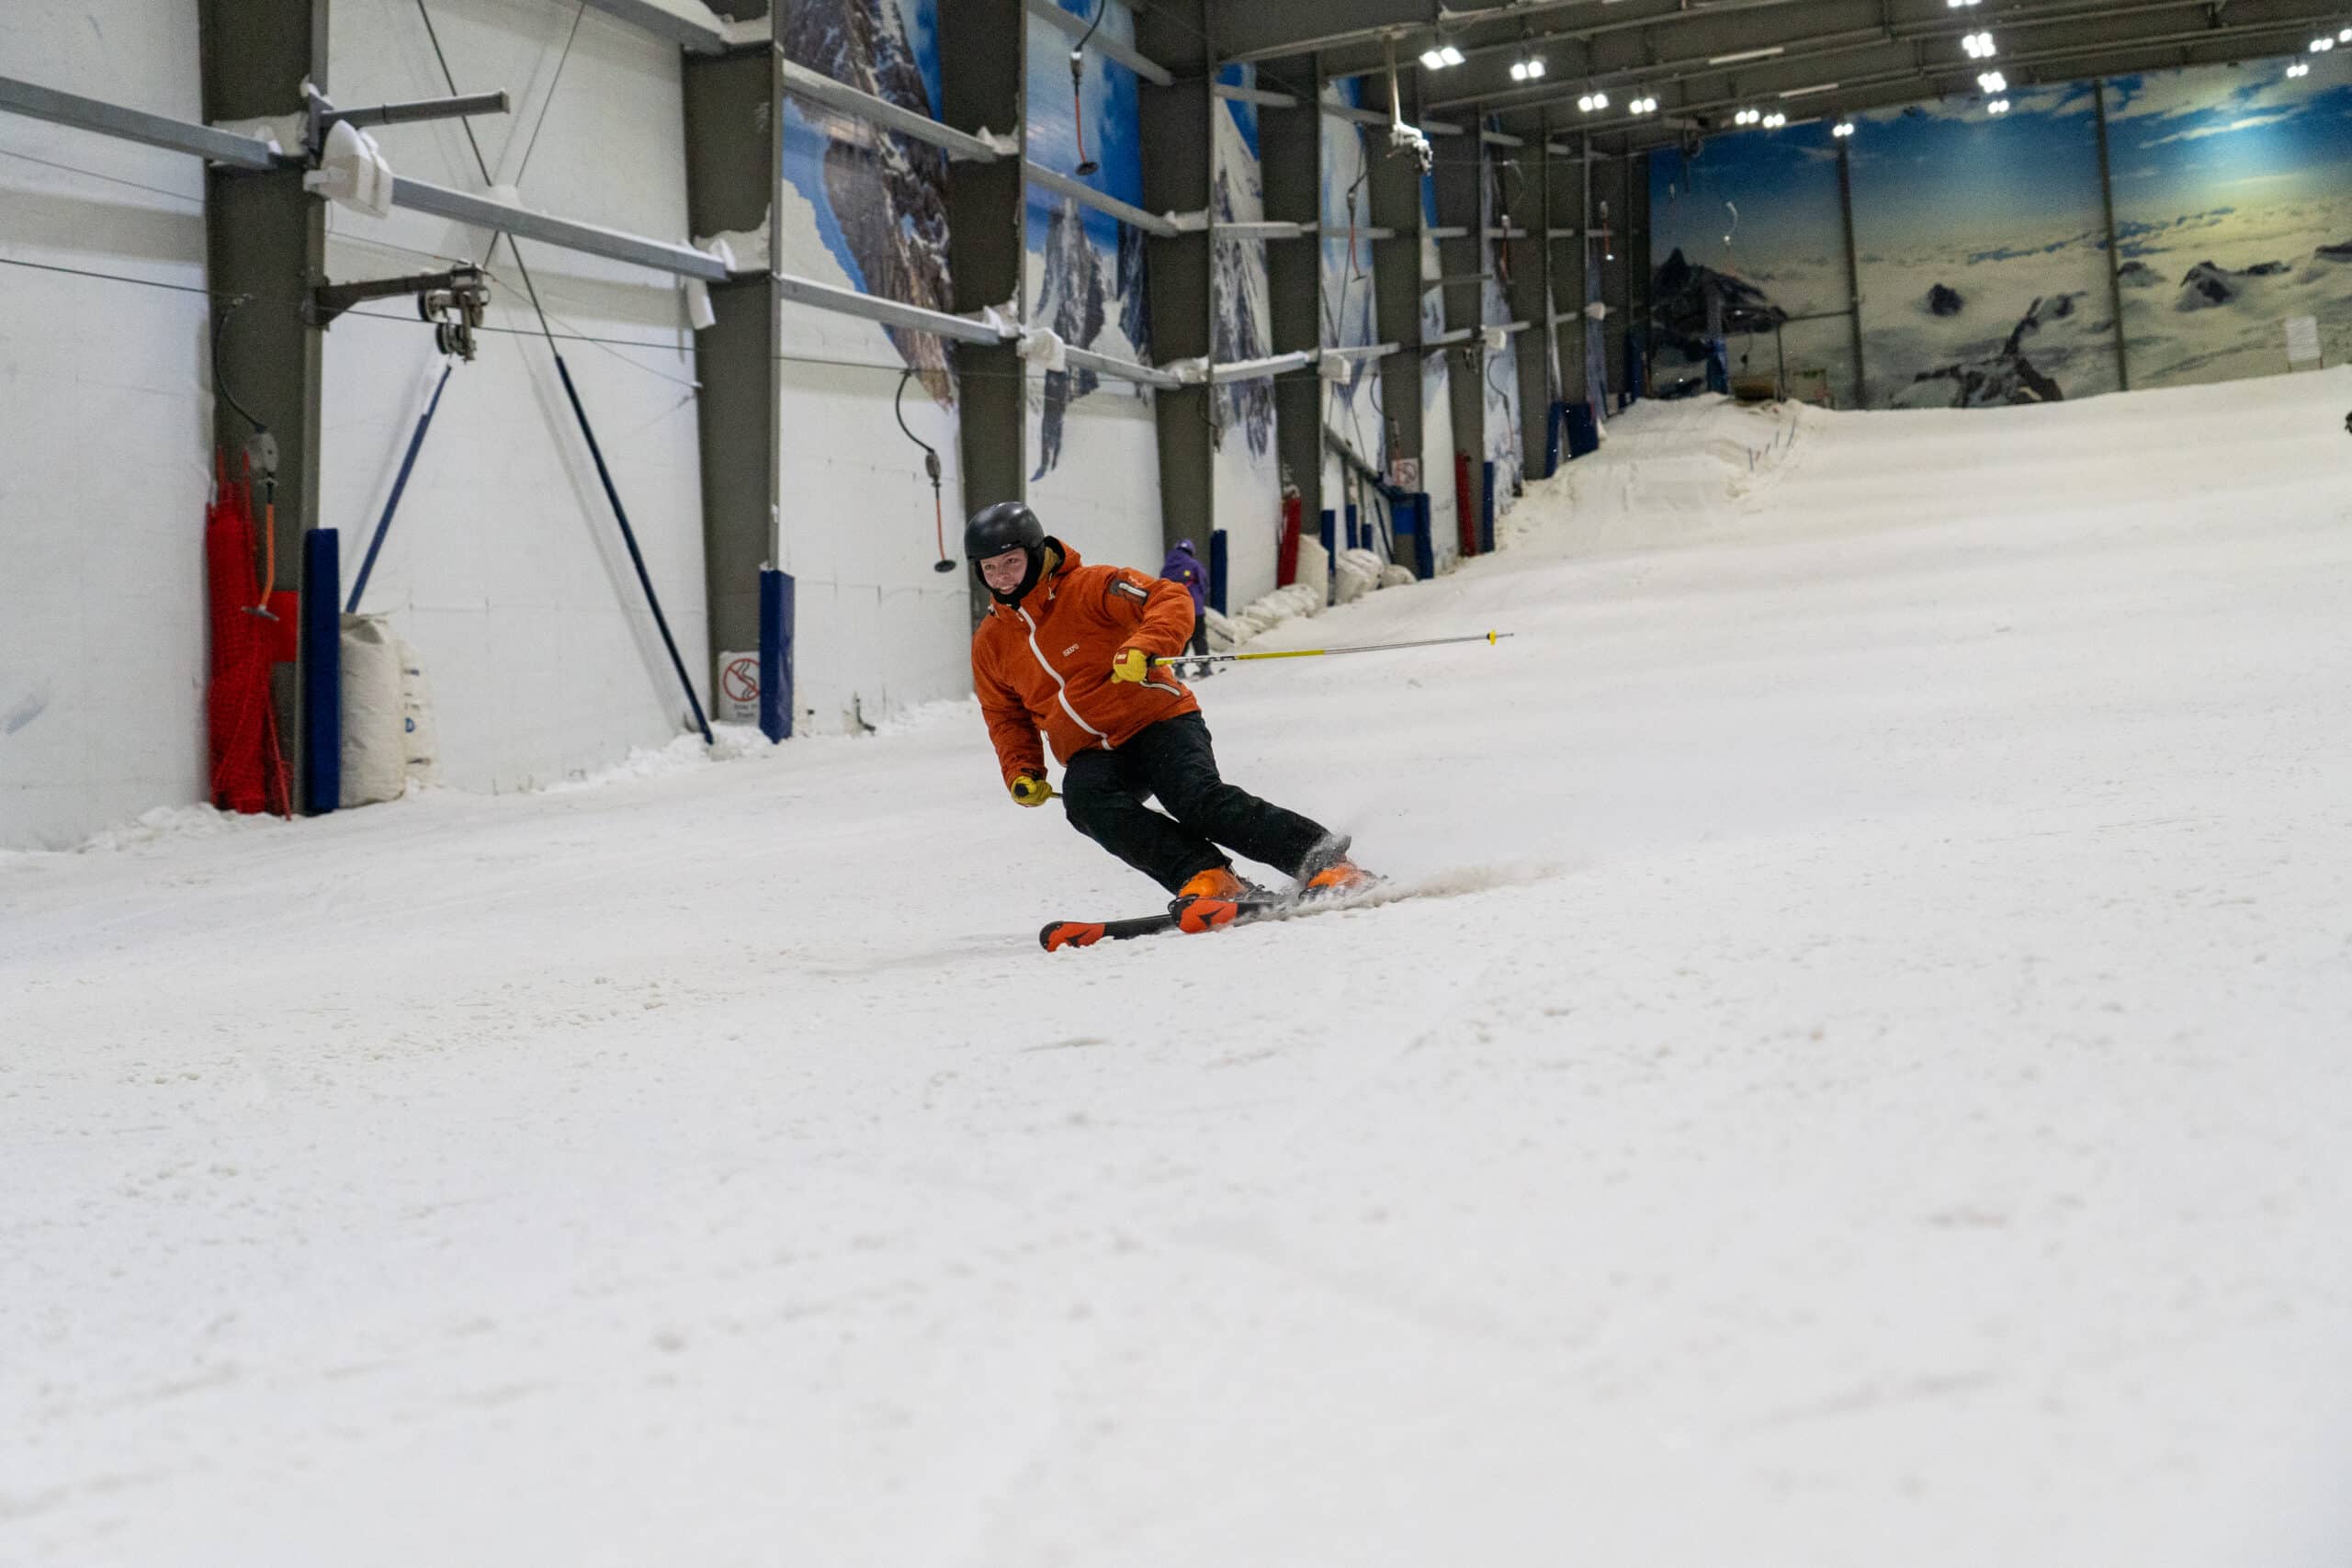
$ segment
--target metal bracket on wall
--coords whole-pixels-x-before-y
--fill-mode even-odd
[[[318,287],[313,292],[310,319],[323,330],[356,304],[374,299],[414,296],[421,319],[435,323],[440,352],[469,362],[475,357],[475,332],[481,327],[489,299],[489,285],[481,268],[468,265],[442,272]]]

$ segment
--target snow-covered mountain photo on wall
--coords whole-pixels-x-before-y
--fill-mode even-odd
[[[1871,407],[1978,407],[2064,400],[2120,389],[2104,235],[2093,87],[2085,84],[2007,93],[2008,110],[1996,116],[1981,97],[1953,98],[1859,116],[1850,151],[1867,400]]]
[[[2133,387],[2171,386],[2239,378],[2287,370],[2285,321],[2297,316],[2316,318],[2327,364],[2352,362],[2352,50],[2301,57],[2307,73],[2290,78],[2278,62],[2112,79],[2107,84],[2110,156],[2126,342]]]
[[[1662,396],[1703,380],[1710,293],[1720,301],[1731,374],[1775,374],[1784,355],[1793,388],[1826,383],[1836,407],[1855,407],[1849,311],[1835,142],[1824,124],[1715,136],[1687,157],[1669,148],[1651,155],[1653,387]]]
[[[1495,236],[1494,231],[1541,222],[1532,186],[1516,163],[1498,158],[1487,161],[1481,197],[1485,280],[1481,291],[1481,326],[1507,325],[1513,320],[1509,295],[1513,251],[1510,242]],[[1521,338],[1513,333],[1499,352],[1487,354],[1483,361],[1484,457],[1494,465],[1495,516],[1498,518],[1509,510],[1522,483],[1523,462],[1518,360]],[[1531,353],[1542,333],[1528,341]]]
[[[1145,236],[1114,219],[1034,184],[1028,187],[1024,224],[1029,320],[1073,346],[1127,360],[1150,360]],[[1142,193],[1136,78],[1132,71],[1094,48],[1087,50],[1081,85],[1075,97],[1068,60],[1072,39],[1043,20],[1028,19],[1027,157],[1127,203],[1140,205]],[[1062,459],[1067,412],[1072,401],[1099,393],[1148,404],[1148,389],[1125,380],[1104,384],[1094,370],[1075,368],[1046,372],[1030,393],[1036,421],[1031,434],[1035,479],[1053,472]],[[1092,22],[1100,7],[1100,35],[1132,44],[1134,21],[1125,0],[1056,0],[1065,11]]]
[[[1372,229],[1370,172],[1363,126],[1353,120],[1326,112],[1321,121],[1321,275],[1322,344],[1333,347],[1365,347],[1378,343],[1374,287],[1374,246],[1365,231]],[[1387,468],[1385,428],[1378,405],[1379,360],[1363,355],[1347,361],[1343,378],[1326,382],[1325,425],[1343,440],[1359,464],[1384,474]],[[1321,96],[1326,105],[1351,109],[1361,106],[1363,78],[1347,77],[1326,83]]]
[[[952,310],[946,197],[947,162],[939,149],[807,100],[784,99],[782,135],[785,209],[780,215],[779,264],[783,270],[932,310]],[[795,62],[921,114],[934,115],[938,105],[937,0],[797,0],[785,9],[785,53]],[[952,407],[955,372],[946,344],[936,335],[890,329],[888,340],[935,402]]]

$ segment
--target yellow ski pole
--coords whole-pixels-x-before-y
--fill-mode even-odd
[[[1214,654],[1190,654],[1157,657],[1152,661],[1153,667],[1166,667],[1193,662],[1233,662],[1308,658],[1482,642],[1493,644],[1517,634],[1509,632],[1490,631],[1484,634],[1381,644],[1310,649]]]

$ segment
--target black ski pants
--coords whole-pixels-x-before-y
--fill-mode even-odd
[[[1068,765],[1060,791],[1071,826],[1173,893],[1201,871],[1231,864],[1220,845],[1298,878],[1308,875],[1343,856],[1348,845],[1308,818],[1273,806],[1221,779],[1205,720],[1197,711],[1151,724],[1116,749],[1080,752]],[[1145,804],[1156,795],[1165,814]]]

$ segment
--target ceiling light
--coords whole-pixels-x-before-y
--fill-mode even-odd
[[[1515,81],[1526,81],[1543,78],[1546,72],[1545,62],[1541,58],[1532,56],[1513,62],[1510,68],[1510,74]]]
[[[1420,61],[1425,68],[1434,71],[1462,64],[1465,60],[1460,49],[1451,43],[1441,41],[1420,54]]]
[[[1464,56],[1459,49],[1449,43],[1442,46],[1439,51],[1445,66],[1458,66],[1464,63]]]
[[[2310,70],[2309,64],[2302,62],[2295,62],[2287,68],[2286,74],[2290,79],[2308,76]]]
[[[1987,113],[1996,116],[2007,114],[2012,107],[2007,98],[1996,98],[1987,105]]]
[[[1705,62],[1710,67],[1728,65],[1777,57],[1785,51],[1784,44],[1767,47],[1713,57]]]
[[[1834,137],[1844,138],[1850,137],[1856,133],[1856,124],[1849,120],[1840,122],[1834,127],[1832,133]]]
[[[2312,41],[2310,46],[2310,51],[2313,53],[2324,53],[2331,51],[2335,46],[2336,40],[2332,37],[2324,37]]]
[[[1997,95],[2006,91],[2007,87],[2006,77],[2002,73],[1996,71],[1980,74],[1977,80],[1981,89],[1985,93]]]
[[[1421,52],[1420,61],[1425,69],[1435,70],[1443,68],[1445,62],[1441,52],[1436,48]]]
[[[1994,35],[1988,30],[1962,36],[1962,41],[1963,49],[1970,57],[1975,59],[1988,59],[1994,57],[1997,51]]]
[[[2337,36],[2337,41],[2342,43],[2352,44],[2352,26],[2340,30]]]
[[[1947,0],[1948,8],[1954,10],[1975,7],[1979,4],[1979,0]]]
[[[1778,129],[1787,125],[1787,115],[1777,111],[1765,117],[1761,123],[1765,129]]]

